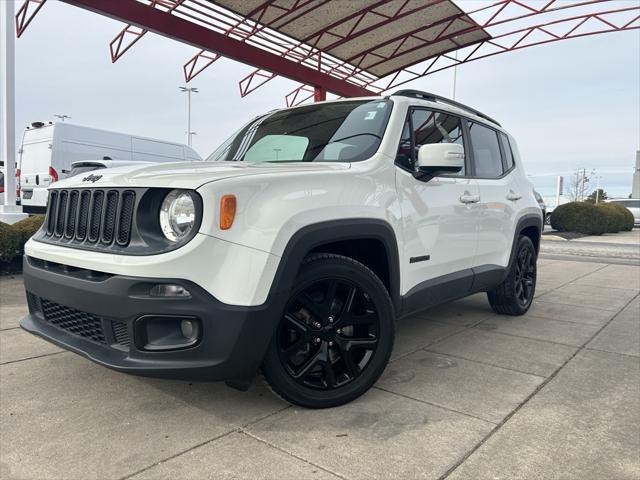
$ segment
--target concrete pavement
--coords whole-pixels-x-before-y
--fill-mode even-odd
[[[541,257],[558,260],[572,260],[634,265],[640,265],[640,227],[628,232],[620,232],[613,234],[608,234],[589,236],[569,240],[556,236],[548,227],[542,237],[541,250]]]
[[[475,295],[400,321],[393,359],[376,387],[357,401],[339,408],[317,411],[295,408],[275,398],[259,380],[249,392],[241,393],[220,385],[138,378],[110,371],[74,354],[63,351],[17,328],[17,319],[27,311],[19,277],[0,279],[0,479],[179,479],[183,478],[408,479],[640,479],[640,267],[543,259],[539,261],[539,280],[536,301],[528,314],[517,318],[495,315],[482,295]]]

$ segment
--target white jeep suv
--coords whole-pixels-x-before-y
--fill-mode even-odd
[[[108,367],[132,374],[182,379],[223,380],[235,388],[247,389],[259,368],[274,391],[294,404],[315,408],[342,405],[367,391],[383,372],[393,348],[395,320],[440,303],[485,291],[495,312],[517,316],[529,310],[534,294],[542,214],[522,165],[514,140],[497,122],[473,109],[428,93],[404,90],[386,97],[339,100],[274,111],[251,120],[202,163],[179,163],[106,169],[58,182],[50,188],[47,217],[41,230],[27,243],[23,269],[30,313],[20,322],[23,328]]]

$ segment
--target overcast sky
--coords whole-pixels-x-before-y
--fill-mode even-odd
[[[556,174],[568,175],[577,168],[597,169],[603,177],[602,184],[609,193],[626,196],[630,191],[636,150],[640,149],[640,30],[598,35],[529,48],[469,63],[458,68],[457,99],[493,116],[516,137],[528,173],[538,189],[545,195],[552,194]],[[111,64],[108,43],[122,27],[120,23],[53,0],[49,0],[16,44],[16,101],[18,134],[31,122],[54,120],[53,114],[70,114],[73,123],[186,143],[186,95],[177,89],[184,84],[182,65],[198,50],[150,33],[144,37],[115,64]],[[278,78],[243,99],[239,97],[238,82],[253,68],[222,58],[190,83],[201,91],[193,97],[192,127],[197,133],[193,142],[196,150],[204,157],[249,118],[267,110],[284,106],[284,95],[297,86],[294,82]],[[408,87],[451,96],[452,73],[450,69],[413,82]]]

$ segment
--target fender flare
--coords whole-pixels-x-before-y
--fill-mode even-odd
[[[298,270],[308,252],[323,244],[348,240],[374,239],[380,241],[385,249],[388,262],[390,295],[396,312],[400,312],[400,270],[398,248],[396,236],[390,224],[384,220],[365,218],[353,218],[320,222],[303,227],[291,236],[285,248],[278,267],[268,297],[275,297],[289,292],[294,285]]]
[[[514,233],[512,243],[511,251],[508,265],[507,274],[511,267],[515,257],[515,249],[520,234],[526,227],[536,227],[538,230],[538,245],[536,249],[536,254],[539,254],[540,243],[541,239],[540,239],[544,226],[542,218],[540,215],[532,214],[526,214],[518,220]]]

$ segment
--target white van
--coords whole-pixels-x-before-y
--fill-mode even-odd
[[[187,145],[76,125],[64,122],[52,123],[35,122],[24,131],[22,144],[19,153],[19,161],[16,173],[20,193],[19,198],[26,213],[44,213],[47,201],[47,190],[50,184],[66,177],[70,174],[73,162],[79,160],[96,159],[150,162],[158,163],[182,161],[202,161],[197,152]]]

